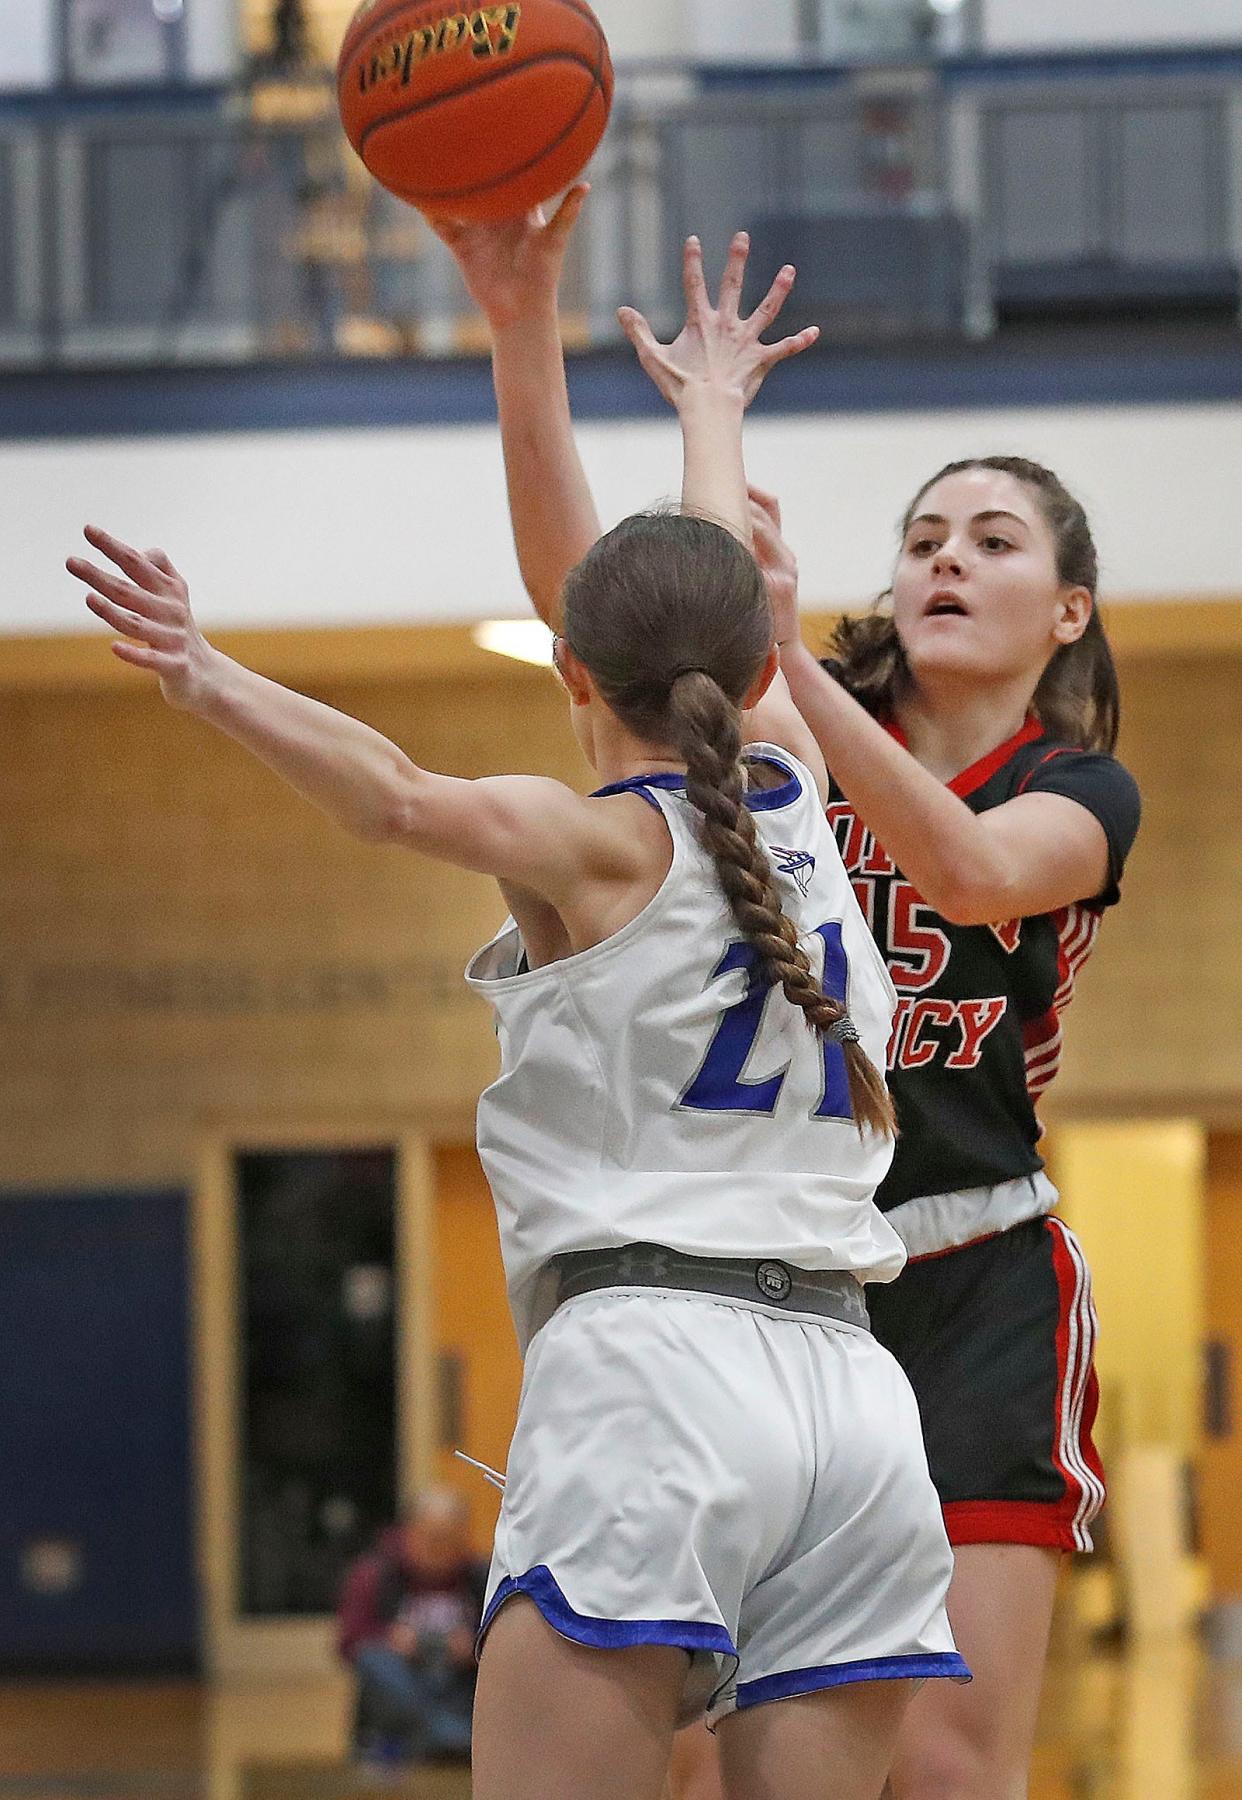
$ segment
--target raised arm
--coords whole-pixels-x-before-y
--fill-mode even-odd
[[[756,312],[744,320],[739,309],[749,249],[747,234],[738,232],[732,242],[716,305],[712,307],[704,279],[699,239],[688,239],[683,260],[688,319],[677,339],[668,347],[659,345],[643,316],[623,307],[618,316],[648,375],[678,412],[684,443],[683,508],[717,520],[753,548],[752,511],[744,465],[742,435],[743,414],[767,375],[775,365],[811,346],[819,335],[815,327],[766,346],[760,336],[777,318],[796,279],[793,265],[783,266]],[[824,797],[828,786],[824,762],[815,738],[799,715],[779,671],[757,706],[747,715],[745,735],[749,742],[768,741],[785,747],[810,769]]]
[[[522,580],[540,617],[555,630],[564,578],[601,534],[600,522],[574,439],[559,324],[558,287],[566,247],[589,188],[580,182],[571,190],[549,222],[539,209],[522,219],[478,226],[437,217],[430,222],[454,254],[470,294],[481,309],[491,329],[493,366],[513,534]]]
[[[683,509],[705,515],[728,527],[749,546],[752,540],[751,512],[742,453],[742,416],[773,367],[808,348],[819,338],[816,326],[772,344],[761,343],[762,333],[775,322],[795,282],[795,268],[783,266],[764,299],[749,318],[740,316],[740,301],[749,252],[748,234],[739,231],[732,240],[715,307],[711,303],[703,273],[702,249],[697,236],[688,238],[682,260],[687,312],[685,326],[670,346],[659,345],[643,315],[629,306],[619,309],[618,318],[650,379],[678,413],[684,439]]]
[[[773,496],[752,489],[752,521],[756,551],[772,601],[782,667],[794,705],[816,738],[834,779],[868,829],[930,906],[954,924],[986,924],[1047,912],[1101,893],[1108,880],[1109,850],[1103,827],[1087,809],[1063,795],[1024,794],[978,815],[894,739],[821,665],[803,640],[798,608],[797,564],[781,533],[779,508]]]
[[[158,678],[163,698],[231,737],[355,836],[370,842],[398,844],[523,887],[558,905],[586,875],[598,874],[612,852],[588,803],[558,782],[537,777],[502,776],[473,781],[450,778],[418,767],[400,748],[364,723],[249,670],[207,643],[193,618],[187,585],[168,558],[157,549],[143,553],[93,526],[85,532],[89,543],[115,566],[111,569],[75,556],[66,567],[88,589],[86,605],[122,637],[111,646],[119,659]]]

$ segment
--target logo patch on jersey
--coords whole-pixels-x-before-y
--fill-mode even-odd
[[[992,924],[988,927],[1004,950],[1011,955],[1018,950],[1021,940],[1022,919],[1016,919]]]
[[[808,894],[810,882],[816,866],[816,859],[812,853],[785,849],[772,845],[771,852],[779,872],[790,876],[795,882],[804,898]]]

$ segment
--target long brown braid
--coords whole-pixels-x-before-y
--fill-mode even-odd
[[[817,982],[793,924],[783,909],[772,866],[744,801],[740,712],[712,676],[703,671],[688,671],[674,680],[669,697],[669,724],[672,738],[687,765],[687,797],[702,815],[702,837],[738,925],[759,954],[770,983],[781,987],[789,1001],[805,1013],[809,1026],[824,1036],[848,1017],[846,1009]],[[852,1109],[858,1125],[891,1136],[896,1122],[886,1085],[857,1040],[842,1042]]]
[[[746,805],[740,703],[761,670],[772,640],[772,620],[764,585],[754,558],[725,528],[689,515],[656,513],[629,518],[599,541],[566,580],[563,638],[591,673],[602,697],[636,736],[672,750],[687,766],[686,796],[702,817],[701,834],[734,917],[747,940],[756,948],[770,985],[779,985],[815,1031],[827,1036],[847,1018],[846,1009],[817,983],[793,923],[783,910],[775,874]],[[848,1025],[842,1048],[856,1126],[892,1136],[895,1129],[892,1104],[883,1080]]]

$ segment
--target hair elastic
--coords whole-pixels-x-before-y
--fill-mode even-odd
[[[826,1035],[839,1044],[860,1043],[860,1034],[851,1017],[846,1014],[828,1028]]]

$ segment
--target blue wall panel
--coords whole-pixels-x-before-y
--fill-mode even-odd
[[[180,1192],[0,1196],[0,1643],[0,1670],[41,1669],[187,1668],[195,1662],[197,1641],[190,1470],[186,1202]]]

